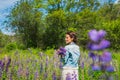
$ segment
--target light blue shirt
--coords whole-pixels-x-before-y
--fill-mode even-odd
[[[74,42],[69,43],[71,44],[65,46],[66,51],[65,55],[66,54],[62,59],[61,57],[61,61],[63,62],[63,67],[78,67],[78,61],[80,56],[80,52],[78,44],[77,46]]]

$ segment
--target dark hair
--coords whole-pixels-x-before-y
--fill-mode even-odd
[[[77,37],[75,32],[71,31],[70,31],[65,34],[67,34],[71,37],[69,38],[73,38],[73,42],[77,43]]]

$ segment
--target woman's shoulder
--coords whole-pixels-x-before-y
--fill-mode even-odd
[[[65,49],[76,48],[78,49],[79,47],[77,44],[73,43],[68,45],[67,46],[66,44]]]

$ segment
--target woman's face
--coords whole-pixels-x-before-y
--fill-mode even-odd
[[[66,34],[65,40],[66,44],[68,44],[72,42],[73,40],[74,39],[69,36],[71,35]]]

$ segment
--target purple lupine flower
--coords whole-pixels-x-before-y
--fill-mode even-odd
[[[62,47],[60,47],[59,51],[56,53],[59,55],[65,55],[66,51],[66,49]]]
[[[100,66],[102,71],[105,71],[106,69],[106,64],[101,64]]]
[[[103,38],[106,34],[107,33],[103,30],[99,30],[98,33],[100,39],[104,39]]]
[[[91,57],[93,59],[93,64],[91,66],[93,71],[94,70],[100,70],[104,71],[113,72],[114,70],[114,68],[111,64],[110,66],[110,62],[112,59],[111,53],[107,51],[104,51],[102,55],[100,56],[99,54],[99,56],[91,52],[89,53],[89,57]],[[104,38],[106,34],[107,33],[103,30],[99,30],[98,32],[94,29],[95,30],[91,30],[88,34],[91,40],[91,41],[88,45],[88,49],[91,50],[95,51],[96,49],[96,51],[99,50],[103,50],[109,47],[110,46],[110,42],[109,41],[104,39]],[[94,61],[96,61],[98,62],[95,62],[94,64]],[[98,61],[96,60],[100,60]]]
[[[107,66],[106,69],[107,72],[113,72],[114,71],[114,67],[110,65],[111,66]]]
[[[10,73],[9,80],[13,80],[12,73]]]
[[[46,68],[48,66],[48,62],[49,58],[47,55],[46,60]]]
[[[34,75],[34,80],[38,80],[37,79],[39,76],[38,71],[36,71]]]
[[[91,57],[94,63],[99,57],[97,55],[92,52],[89,52],[89,57]]]
[[[99,38],[98,33],[95,29],[93,30],[91,30],[88,34],[91,40],[95,42],[98,42]]]
[[[91,57],[95,57],[95,54],[93,52],[89,52],[88,56],[89,54],[89,57],[93,58]]]
[[[95,50],[101,50],[102,49],[100,45],[101,44],[95,43],[89,43],[87,47],[89,47],[87,48],[94,51]]]
[[[57,80],[57,78],[55,72],[53,72],[52,76],[52,80]]]
[[[9,58],[7,63],[6,66],[6,73],[8,70],[8,68],[11,62],[11,58]]]
[[[29,75],[29,68],[27,66],[26,71],[26,76],[28,79]]]
[[[40,73],[42,73],[43,69],[43,64],[41,62],[40,67]]]
[[[84,62],[81,63],[81,68],[84,68]]]
[[[62,62],[60,62],[59,67],[61,70],[63,66]]]
[[[70,73],[67,73],[66,76],[66,80],[72,80],[72,78],[70,77],[72,77]]]
[[[17,69],[17,76],[20,77],[21,75],[22,67],[19,67],[18,71]]]
[[[87,49],[94,50],[98,50],[99,48],[99,44],[91,43],[89,43],[87,47],[89,48]]]
[[[106,52],[105,50],[100,58],[101,61],[106,63],[111,61],[112,59],[111,53],[107,51]]]
[[[88,49],[93,50],[102,50],[110,46],[110,42],[104,39],[98,44],[99,43],[95,44],[97,43],[89,43],[88,45]]]
[[[0,77],[2,77],[2,72],[4,68],[4,62],[3,64],[2,60],[0,60]]]
[[[99,50],[102,50],[109,47],[110,46],[110,42],[104,39],[100,42],[99,46]]]
[[[107,33],[103,30],[98,31],[94,29],[95,30],[91,30],[88,34],[90,38],[93,42],[97,42],[101,40],[102,38],[103,40],[103,38],[106,34]]]
[[[48,75],[48,73],[46,71],[44,74],[44,80],[46,80]]]
[[[100,71],[101,69],[99,65],[92,64],[91,66],[93,71]]]
[[[57,66],[57,62],[54,62],[54,68],[58,67]]]
[[[2,71],[4,68],[5,62],[4,64],[2,60],[0,60],[0,67]]]

